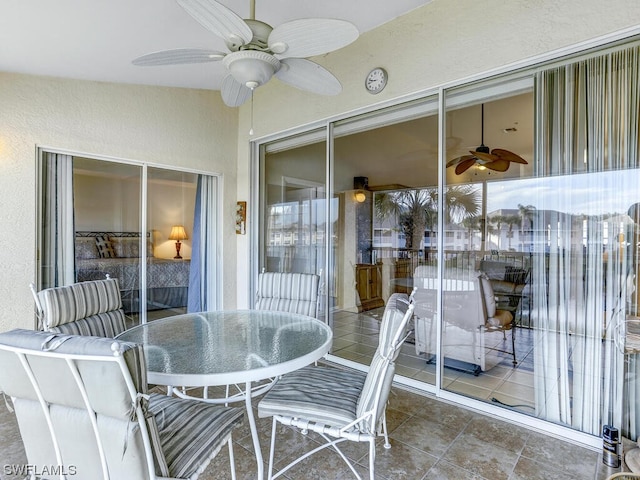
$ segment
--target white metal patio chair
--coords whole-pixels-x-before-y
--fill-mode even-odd
[[[376,438],[381,434],[386,436],[384,429],[384,413],[395,371],[395,364],[401,345],[407,337],[406,328],[414,307],[404,299],[398,299],[396,307],[387,308],[380,329],[380,343],[374,355],[366,377],[357,372],[325,366],[309,366],[280,378],[258,405],[258,416],[263,417],[273,416],[268,478],[276,478],[309,456],[327,447],[333,447],[359,479],[360,477],[355,468],[337,445],[344,441],[369,442],[369,479],[374,480],[375,446]],[[303,434],[310,430],[317,433],[327,442],[312,450],[307,452],[280,470],[276,475],[272,476],[274,462],[276,427],[278,422],[299,428]]]
[[[317,318],[318,314],[321,275],[301,273],[277,272],[267,272],[263,270],[258,276],[255,309],[282,311],[302,314]]]
[[[147,394],[146,367],[143,349],[140,345],[98,337],[69,335],[18,329],[0,334],[0,391],[11,397],[25,449],[28,463],[35,472],[48,472],[47,478],[97,480],[134,478],[138,480],[171,478],[195,480],[224,445],[228,443],[232,479],[235,475],[231,433],[243,421],[244,409],[208,405],[201,402],[174,398],[159,394]]]

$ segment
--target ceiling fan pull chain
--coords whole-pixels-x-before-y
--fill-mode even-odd
[[[250,127],[249,134],[251,137],[254,133],[253,125],[254,109],[254,88],[252,88],[251,91],[251,104],[250,123]]]

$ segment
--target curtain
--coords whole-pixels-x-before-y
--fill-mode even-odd
[[[619,202],[637,191],[640,144],[638,140],[640,48],[634,47],[537,73],[536,82],[536,126],[538,134],[536,176],[545,178],[544,184],[558,201],[548,200],[543,189],[536,193],[538,210],[534,219],[535,243],[538,255],[534,255],[532,283],[534,308],[532,318],[535,331],[534,361],[536,414],[544,419],[568,425],[583,432],[600,436],[604,423],[622,427],[622,418],[635,408],[637,397],[623,397],[624,359],[613,342],[613,325],[627,314],[629,281],[635,275],[633,230],[637,227]],[[627,423],[622,432],[628,435],[638,428]]]
[[[41,268],[41,288],[45,288],[68,285],[74,283],[75,279],[74,242],[74,233],[73,166],[72,156],[68,155],[44,152],[42,167],[42,211]]]
[[[210,245],[215,245],[215,238],[216,230],[215,219],[217,187],[217,178],[210,176],[198,175],[194,219],[192,249],[188,295],[187,312],[198,312],[217,309],[215,279],[208,273],[213,271],[216,253]]]

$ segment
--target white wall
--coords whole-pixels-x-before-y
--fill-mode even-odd
[[[81,153],[88,157],[96,155],[184,167],[223,175],[224,206],[223,233],[224,260],[223,273],[225,280],[223,287],[224,306],[234,308],[236,303],[234,209],[236,200],[237,110],[225,107],[217,91],[211,91],[135,86],[0,73],[0,193],[1,197],[0,230],[12,233],[3,237],[0,252],[2,272],[0,279],[0,331],[18,327],[29,328],[33,327],[33,302],[27,285],[35,279],[35,247],[36,147],[45,146]]]
[[[342,93],[332,98],[305,93],[274,80],[254,93],[254,139],[384,102],[494,70],[518,62],[640,25],[640,4],[635,0],[534,0],[455,0],[437,0],[361,36],[356,42],[340,50],[314,59],[337,76],[343,86]],[[240,111],[238,154],[238,198],[249,198],[249,154],[250,105],[246,104]],[[238,303],[246,302],[249,243],[249,236],[239,239]],[[383,93],[373,96],[365,91],[364,80],[367,73],[376,66],[383,66],[389,73],[389,82]]]

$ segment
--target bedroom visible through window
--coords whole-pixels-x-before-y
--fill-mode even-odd
[[[37,285],[39,289],[110,277],[118,280],[124,310],[132,324],[187,312],[190,300],[196,310],[217,309],[216,259],[201,262],[207,251],[215,252],[217,177],[162,168],[46,152],[41,152],[40,165],[38,258],[39,262]],[[192,258],[196,264],[192,269]]]

